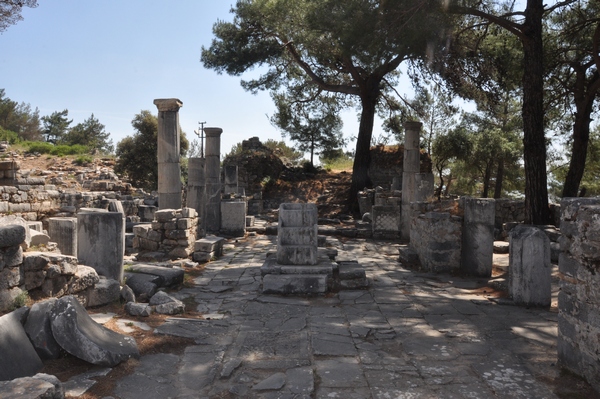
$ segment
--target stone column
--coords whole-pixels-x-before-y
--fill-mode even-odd
[[[466,274],[472,276],[487,277],[491,277],[493,261],[493,252],[495,209],[495,200],[491,199],[471,198],[467,197],[463,199],[464,213],[462,239],[461,262],[461,270]]]
[[[410,203],[416,200],[417,187],[416,186],[415,175],[420,172],[420,151],[419,142],[422,123],[418,122],[404,122],[405,134],[404,155],[403,166],[402,183],[401,236],[404,240],[410,240],[411,208]]]
[[[213,127],[203,128],[206,136],[206,142],[205,178],[206,188],[205,227],[207,233],[218,233],[220,229],[221,217],[221,212],[220,208],[222,184],[220,177],[220,136],[222,132],[222,128]]]
[[[188,163],[188,182],[187,207],[195,209],[199,218],[198,229],[204,231],[205,231],[206,184],[205,183],[205,158],[189,158]]]
[[[182,188],[181,183],[180,160],[180,145],[179,108],[183,105],[181,101],[177,99],[155,99],[154,102],[158,109],[158,149],[157,153],[158,163],[158,181],[159,209],[180,209],[182,206],[181,194]]]
[[[519,225],[511,230],[510,235],[509,266],[509,292],[515,303],[530,306],[540,306],[547,307],[551,305],[551,272],[550,241],[545,232],[535,226]]]
[[[83,207],[77,215],[77,256],[79,263],[92,267],[96,270],[98,274],[121,282],[123,278],[123,265],[125,245],[125,225],[123,215],[118,212],[99,212],[96,210],[86,210]]]
[[[57,243],[59,249],[63,255],[77,256],[77,218],[63,217],[54,217],[48,219],[48,233],[52,241]]]

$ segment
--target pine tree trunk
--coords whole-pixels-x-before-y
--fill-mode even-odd
[[[498,199],[501,198],[502,192],[503,179],[504,171],[504,158],[501,157],[498,161],[498,166],[496,175],[496,179],[494,191],[494,199]]]
[[[349,203],[351,211],[357,209],[358,200],[357,197],[358,192],[366,188],[372,187],[372,182],[368,175],[368,169],[370,165],[371,159],[370,151],[375,112],[375,107],[378,96],[370,95],[361,96],[362,109],[358,135],[357,139],[355,156],[353,166],[353,170],[352,179],[349,196]]]
[[[585,70],[582,71],[577,71],[577,78],[575,88],[575,96],[576,111],[573,129],[573,140],[571,152],[571,158],[568,171],[563,188],[562,197],[577,197],[579,188],[585,169],[589,139],[591,116],[595,95],[587,96],[585,88]],[[596,81],[599,77],[597,72],[589,85],[594,85]]]
[[[525,191],[525,223],[541,225],[549,222],[550,216],[548,201],[546,162],[546,145],[544,129],[543,78],[544,74],[543,57],[542,20],[544,7],[543,0],[527,0],[527,7],[525,11],[525,19],[522,39],[524,54],[523,89],[523,107],[522,114],[524,126],[524,160],[526,184]]]
[[[486,167],[484,174],[483,181],[483,187],[482,198],[488,198],[489,194],[489,190],[491,174],[491,169],[492,165],[488,164]]]

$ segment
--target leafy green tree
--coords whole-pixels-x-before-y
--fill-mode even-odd
[[[600,179],[597,177],[600,176],[600,125],[597,125],[590,133],[587,149],[586,163],[584,173],[581,180],[580,190],[577,196],[600,196]],[[555,163],[552,169],[552,176],[555,178],[551,180],[551,192],[558,200],[562,195],[563,189],[563,185],[569,170],[569,163]]]
[[[24,102],[20,104],[6,97],[4,89],[0,89],[0,126],[5,130],[17,133],[19,139],[35,141],[41,139],[41,132],[39,112],[37,108],[33,111],[30,104]]]
[[[23,19],[21,15],[22,9],[24,7],[29,7],[33,8],[37,7],[37,0],[0,0],[0,32],[4,31],[11,25],[15,24]]]
[[[46,141],[55,144],[57,144],[67,132],[69,129],[69,125],[74,121],[67,118],[68,112],[67,108],[61,112],[55,111],[50,116],[46,116],[42,117],[43,129],[43,133],[46,137]]]
[[[491,27],[501,28],[515,37],[518,41],[522,50],[521,77],[521,86],[523,97],[522,107],[525,177],[525,222],[533,224],[545,224],[550,221],[550,212],[548,204],[548,198],[546,162],[547,158],[545,130],[544,75],[545,77],[543,25],[546,18],[556,10],[573,1],[560,2],[546,8],[542,0],[527,0],[523,11],[514,11],[514,3],[495,1],[456,0],[451,3],[450,11],[469,16],[467,20],[471,27],[478,27],[483,31]]]
[[[595,108],[594,103],[600,92],[600,74],[596,59],[600,60],[599,49],[600,43],[600,22],[598,18],[600,11],[600,1],[577,2],[566,5],[550,19],[546,42],[548,47],[550,75],[548,80],[548,92],[553,104],[563,111],[556,114],[562,125],[571,131],[567,144],[571,151],[568,172],[565,177],[562,197],[574,197],[578,195],[579,186],[585,170],[588,143],[590,135],[590,126]]]
[[[436,13],[442,4],[432,0],[383,0],[377,1],[357,0],[238,0],[233,10],[234,22],[219,21],[213,26],[214,39],[210,47],[202,49],[202,61],[205,67],[237,76],[257,66],[267,67],[266,72],[256,79],[241,82],[243,87],[252,92],[260,90],[276,91],[283,86],[294,100],[310,102],[324,92],[336,97],[341,105],[356,104],[360,111],[360,120],[349,200],[353,204],[357,202],[356,193],[371,184],[367,173],[370,162],[370,148],[375,114],[383,92],[394,86],[398,74],[397,69],[403,61],[424,55],[439,40],[439,31],[443,28],[442,13]]]
[[[436,190],[435,195],[440,199],[444,190],[448,193],[452,177],[449,166],[453,161],[465,159],[471,151],[473,145],[466,129],[461,125],[446,134],[437,136],[432,143],[432,157],[433,165],[438,174],[439,184]]]
[[[149,191],[156,190],[158,183],[158,162],[157,158],[158,142],[158,118],[148,110],[143,110],[135,116],[131,123],[136,132],[131,136],[127,136],[117,144],[116,152],[117,160],[115,164],[115,172],[126,176],[133,186],[145,189]],[[180,141],[180,153],[183,157],[188,151],[189,143],[184,132],[181,132]],[[187,171],[182,171],[182,175],[187,175]],[[182,167],[185,163],[186,162],[182,162]]]
[[[282,130],[284,137],[288,136],[292,141],[297,142],[300,152],[310,152],[310,165],[314,168],[314,154],[341,147],[345,144],[341,130],[343,123],[338,113],[337,104],[334,99],[325,97],[308,103],[302,102],[291,102],[287,96],[274,93],[273,97],[277,110],[270,120],[272,124]]]
[[[61,144],[75,145],[77,144],[86,146],[93,150],[95,150],[107,153],[111,153],[114,148],[110,138],[110,133],[105,132],[105,127],[93,114],[82,123],[77,124],[64,135],[60,141]]]

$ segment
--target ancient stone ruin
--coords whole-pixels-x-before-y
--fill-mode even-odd
[[[597,363],[600,323],[596,314],[600,305],[598,273],[600,246],[600,202],[596,199],[566,199],[552,211],[560,217],[560,226],[524,226],[522,200],[467,198],[432,200],[433,176],[419,145],[420,123],[407,123],[402,163],[391,171],[371,170],[379,187],[359,193],[361,220],[340,222],[320,219],[316,203],[264,201],[260,186],[251,183],[249,156],[238,158],[239,164],[220,167],[220,127],[206,128],[206,155],[190,159],[188,187],[180,186],[178,111],[183,103],[176,99],[156,99],[159,116],[159,185],[155,195],[137,191],[107,171],[78,178],[85,192],[46,183],[45,178],[23,174],[17,161],[0,161],[2,176],[0,217],[0,311],[7,313],[0,318],[0,354],[11,362],[0,361],[0,393],[24,384],[42,395],[60,396],[63,390],[57,378],[38,373],[45,359],[55,359],[65,352],[95,365],[110,367],[139,354],[134,339],[99,325],[84,309],[120,301],[128,316],[147,317],[154,313],[179,317],[187,311],[181,296],[170,291],[185,284],[185,270],[218,258],[237,241],[261,234],[276,236],[276,251],[253,254],[264,263],[245,279],[265,302],[277,303],[277,296],[297,296],[289,301],[311,305],[311,296],[358,298],[374,289],[365,267],[343,250],[343,244],[333,249],[330,236],[358,239],[365,247],[376,241],[390,242],[399,257],[384,267],[389,271],[401,266],[425,273],[465,276],[503,286],[508,298],[494,298],[494,303],[543,308],[554,306],[551,287],[558,275],[561,290],[558,294],[558,357],[560,365],[583,377],[599,390],[600,368]],[[507,276],[495,279],[494,252],[508,252]],[[244,142],[245,150],[264,160],[271,159],[256,137]],[[201,294],[225,292],[231,288],[226,277],[218,283]],[[373,333],[380,339],[393,339],[388,330]],[[22,306],[27,295],[36,301],[31,307]],[[272,208],[277,208],[277,223],[271,215]],[[383,275],[377,285],[389,284]],[[384,299],[392,308],[396,300]],[[215,304],[206,304],[207,313]],[[224,276],[238,272],[230,269]]]

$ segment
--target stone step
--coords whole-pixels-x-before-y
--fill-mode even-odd
[[[325,274],[269,274],[264,276],[263,277],[263,286],[262,293],[267,294],[294,295],[294,294],[309,295],[323,294],[327,292],[328,286],[328,276]]]

